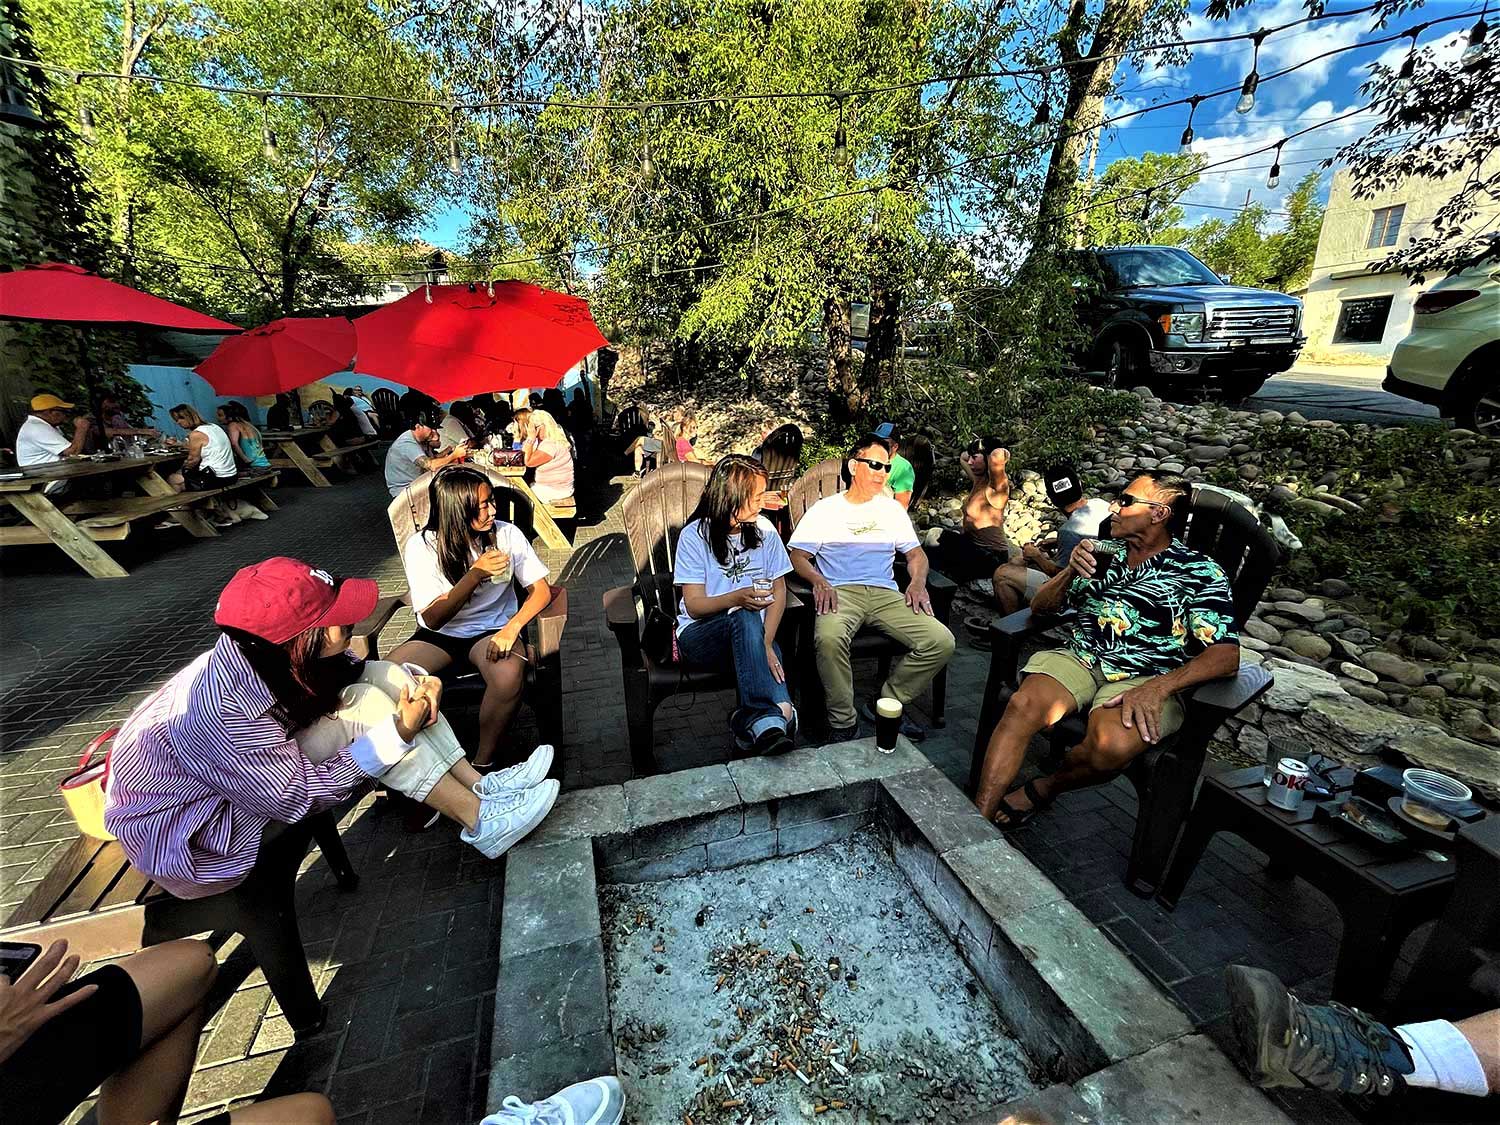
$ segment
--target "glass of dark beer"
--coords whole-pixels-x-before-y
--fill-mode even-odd
[[[875,709],[876,717],[876,749],[883,753],[893,753],[900,732],[903,707],[900,701],[889,697],[882,697],[877,700]]]

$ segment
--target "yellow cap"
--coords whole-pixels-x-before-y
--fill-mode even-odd
[[[74,404],[63,400],[54,395],[45,393],[33,396],[30,405],[32,411],[42,411],[56,409],[72,409]]]

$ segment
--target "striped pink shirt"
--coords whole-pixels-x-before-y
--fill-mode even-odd
[[[263,830],[270,821],[292,823],[342,800],[370,775],[355,758],[368,759],[358,743],[317,765],[305,757],[284,726],[269,713],[275,698],[231,639],[222,636],[213,648],[182,669],[131,714],[112,743],[105,813],[106,826],[118,839],[132,864],[175,896],[190,899],[222,892],[242,882],[255,863]]]

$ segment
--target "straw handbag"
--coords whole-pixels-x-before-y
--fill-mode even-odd
[[[79,759],[78,768],[60,783],[61,793],[78,828],[86,836],[107,841],[116,839],[107,830],[104,823],[105,787],[108,775],[109,759],[108,751],[97,761],[93,760],[95,754],[118,732],[118,728],[112,728],[93,739]]]

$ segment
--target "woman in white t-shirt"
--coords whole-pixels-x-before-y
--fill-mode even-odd
[[[387,658],[394,663],[413,663],[436,675],[448,667],[477,670],[486,682],[474,767],[482,772],[491,767],[496,749],[521,702],[526,655],[517,645],[522,629],[552,601],[547,569],[518,527],[497,519],[493,485],[485,474],[470,467],[452,466],[437,472],[429,486],[429,512],[426,526],[408,539],[401,556],[419,628]],[[518,605],[516,585],[526,590],[525,600]]]
[[[681,590],[681,606],[676,629],[677,646],[683,662],[693,666],[732,669],[737,683],[738,706],[729,718],[739,748],[761,754],[779,754],[793,749],[796,723],[776,634],[786,607],[785,575],[793,569],[787,552],[770,522],[759,513],[767,485],[767,471],[758,459],[736,454],[720,459],[704,489],[699,505],[678,537],[673,580]]]
[[[535,477],[532,488],[539,499],[548,504],[571,502],[574,494],[574,463],[568,434],[550,413],[544,410],[536,410],[531,413],[522,448],[525,466],[535,469]]]

